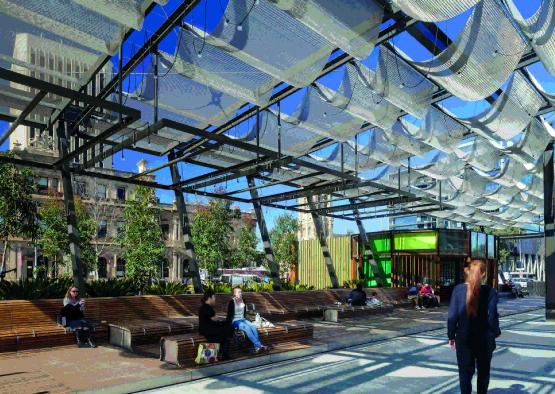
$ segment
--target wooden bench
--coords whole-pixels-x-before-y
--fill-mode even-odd
[[[75,334],[57,323],[57,317],[63,305],[61,299],[52,299],[48,300],[12,300],[0,301],[0,344],[0,352],[16,351],[46,347],[67,345],[75,343]],[[100,339],[106,339],[108,332],[106,325],[101,324],[96,327],[95,338]]]
[[[408,288],[399,287],[401,288],[375,288],[371,291],[376,291],[379,299],[392,305],[396,308],[399,307],[410,307],[413,305],[412,301],[407,299]]]
[[[298,318],[322,316],[323,311],[327,308],[336,304],[338,301],[337,297],[331,292],[324,290],[312,290],[308,291],[301,291],[297,292],[293,291],[285,291],[266,293],[269,298],[282,305],[285,310]]]
[[[202,335],[190,333],[190,334],[163,337],[160,341],[160,360],[179,366],[190,366],[194,364],[194,359],[196,358],[199,344],[207,341]],[[276,324],[276,327],[270,328],[259,328],[258,330],[261,342],[266,345],[289,342],[313,337],[313,325],[309,323],[297,322],[292,322],[284,322]],[[244,333],[240,332],[244,339],[242,348],[232,340],[230,349],[232,356],[247,353],[252,348],[252,344],[244,337]]]

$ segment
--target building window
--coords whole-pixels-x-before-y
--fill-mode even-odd
[[[98,258],[97,267],[98,277],[101,278],[107,278],[107,262],[106,258],[102,257],[100,257]]]
[[[116,276],[119,277],[123,277],[125,274],[125,267],[126,263],[125,259],[121,258],[117,258],[116,265]]]
[[[48,178],[42,177],[40,178],[38,178],[37,185],[37,190],[39,194],[47,194],[48,192]]]
[[[116,224],[116,233],[118,238],[119,238],[123,237],[125,228],[124,229],[125,223],[124,221],[118,221]]]
[[[87,193],[86,184],[85,182],[75,182],[75,192],[78,196],[82,197],[86,197]]]
[[[55,192],[56,194],[59,190],[59,180],[56,178],[51,178],[50,181],[50,187],[51,191]]]
[[[97,188],[97,198],[102,199],[106,199],[106,186],[102,184],[99,184]]]
[[[123,187],[118,187],[117,190],[117,199],[121,201],[125,201],[126,197],[126,189]]]
[[[99,238],[105,238],[107,234],[107,222],[106,220],[102,220],[99,222],[99,226],[97,236]]]
[[[170,227],[168,222],[162,222],[161,226],[162,234],[164,240],[168,240],[169,239]]]

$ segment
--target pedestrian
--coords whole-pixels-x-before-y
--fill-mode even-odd
[[[460,389],[462,394],[470,394],[472,390],[471,383],[472,377],[476,368],[478,373],[477,380],[477,394],[487,393],[490,376],[490,370],[492,355],[496,345],[495,339],[500,336],[499,319],[497,308],[497,292],[491,286],[483,284],[486,266],[483,260],[473,259],[465,269],[465,283],[459,284],[454,288],[449,307],[448,318],[448,337],[451,348],[456,350],[459,373]]]

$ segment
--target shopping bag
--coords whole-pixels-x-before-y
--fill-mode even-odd
[[[218,361],[218,355],[220,344],[218,343],[200,343],[198,349],[197,356],[194,362],[199,365],[205,364],[214,363]]]

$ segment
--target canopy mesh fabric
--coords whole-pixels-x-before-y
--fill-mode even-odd
[[[520,72],[515,72],[510,80],[506,90],[498,97],[489,109],[474,117],[462,120],[466,124],[479,133],[485,133],[505,140],[509,140],[517,135],[532,121],[533,117],[543,104],[543,100],[539,94],[529,82],[524,78]]]
[[[375,73],[360,62],[356,62],[347,64],[340,87],[335,95],[329,95],[332,104],[364,119],[372,124],[385,129],[390,128],[402,114],[402,110],[385,99],[383,95],[373,90],[372,86],[375,79]]]
[[[149,0],[96,0],[92,1],[86,0],[71,0],[80,5],[106,17],[136,30],[141,30],[144,18],[144,12],[147,6],[153,2]],[[154,0],[154,2],[161,4],[166,4],[167,0]]]
[[[521,182],[524,176],[525,176],[529,173],[524,166],[520,163],[514,160],[507,159],[502,169],[498,175],[491,177],[491,179],[496,183],[508,187],[514,186],[515,185],[520,188],[524,188],[524,184]],[[522,187],[518,186],[522,184]]]
[[[423,117],[431,101],[433,93],[437,91],[437,87],[418,72],[390,49],[382,45],[380,47],[377,67],[374,81],[372,85],[375,91],[393,104],[407,112],[419,118]]]
[[[494,92],[504,83],[515,68],[526,49],[527,46],[497,0],[483,0],[474,9],[463,30],[452,44],[442,52],[428,60],[419,62],[412,62],[413,65],[452,94],[465,100],[477,100],[485,98]]]
[[[447,154],[443,152],[438,152],[432,158],[429,163],[423,165],[412,167],[421,174],[437,179],[445,180],[449,178],[457,175],[464,169],[465,163],[453,154]]]
[[[325,1],[307,0],[270,0],[279,8],[283,10],[337,47],[359,59],[366,58],[372,50],[377,39],[384,12],[383,7],[374,0],[353,0],[346,6],[344,0],[329,0]]]
[[[205,85],[214,88],[244,101],[261,105],[267,102],[271,95],[274,86],[278,84],[279,80],[261,71],[221,49],[207,43],[203,44],[204,40],[197,32],[184,28],[180,33],[180,43],[176,53],[172,55],[162,52],[161,55],[173,66],[171,70]]]
[[[555,76],[555,0],[542,0],[540,7],[530,18],[524,19],[518,10],[513,0],[506,0],[513,17],[521,29],[530,41],[533,48],[548,72]]]
[[[398,147],[411,154],[417,156],[421,156],[433,149],[412,136],[408,130],[410,130],[412,125],[401,120],[393,125],[391,129],[383,131],[386,133],[388,141],[393,145]]]
[[[72,1],[62,0],[0,0],[0,12],[47,31],[87,46],[92,49],[110,54],[114,54],[119,46],[126,30],[124,26],[105,16]]]
[[[334,49],[334,45],[318,34],[284,11],[276,7],[268,0],[246,0],[229,0],[224,16],[219,22],[212,34],[206,37],[206,43],[219,47],[260,70],[292,85],[301,87],[313,82],[325,65],[329,56]]]
[[[526,163],[535,163],[541,158],[545,149],[551,138],[545,127],[544,123],[536,119],[534,119],[527,127],[524,135],[520,141],[508,149],[514,154],[516,159],[519,159]]]
[[[447,153],[453,152],[462,138],[469,133],[468,128],[455,120],[444,112],[430,105],[427,110],[421,126],[414,135],[427,144]]]
[[[490,181],[487,179],[481,176],[473,170],[469,168],[466,168],[461,178],[457,177],[452,177],[449,181],[453,188],[457,190],[462,193],[479,197],[483,196]]]
[[[486,172],[493,171],[500,168],[500,161],[503,157],[502,153],[496,149],[484,138],[477,136],[474,141],[469,156],[465,160],[474,167]]]
[[[443,21],[454,17],[464,12],[479,2],[481,0],[391,0],[392,3],[400,8],[404,12],[413,18],[418,20],[431,22],[434,21]]]

